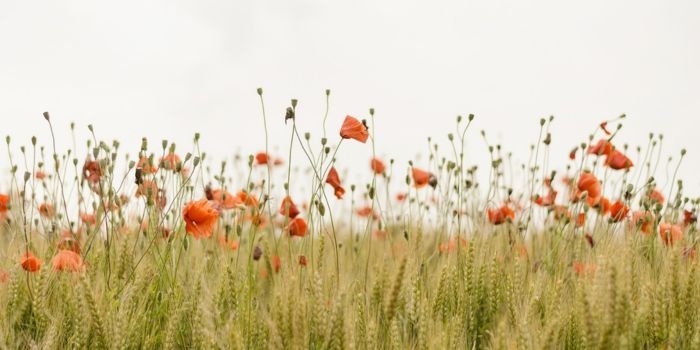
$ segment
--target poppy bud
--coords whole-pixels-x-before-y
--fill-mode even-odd
[[[542,118],[540,120],[540,126],[543,126],[545,124],[545,120],[546,119]]]
[[[43,112],[43,116],[47,121],[51,121],[50,120],[49,112],[45,111],[47,112]]]
[[[262,249],[258,246],[257,245],[254,249],[253,255],[253,259],[256,261],[258,261],[261,257],[263,253]]]
[[[369,110],[369,114],[372,116],[374,116],[374,108],[370,108]]]
[[[434,189],[436,188],[438,181],[435,175],[431,174],[430,173],[429,181],[429,185]]]
[[[311,135],[310,134],[309,132],[306,132],[304,136],[306,137],[304,138],[308,141],[309,140]]]
[[[331,91],[330,89],[326,89],[325,92],[326,96],[329,96]]]
[[[257,88],[257,90],[256,90],[258,95],[261,96],[262,96],[263,92],[263,89],[261,88]]]
[[[469,122],[473,121],[473,120],[475,116],[473,114],[469,114],[468,119]]]

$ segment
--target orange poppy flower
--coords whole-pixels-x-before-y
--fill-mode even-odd
[[[427,171],[414,167],[412,167],[412,177],[414,181],[414,188],[420,188],[424,187],[429,184],[433,187],[436,187],[432,184],[437,182],[437,180],[433,174]]]
[[[96,219],[95,214],[89,214],[81,211],[79,214],[82,222],[87,225],[95,225],[96,223]]]
[[[300,255],[299,258],[299,265],[303,267],[306,267],[308,263],[306,256],[302,255]]]
[[[56,271],[63,271],[78,272],[83,269],[83,262],[81,256],[75,252],[70,250],[65,250],[61,249],[63,250],[59,250],[52,260],[53,270]]]
[[[153,165],[150,157],[141,156],[139,160],[136,167],[142,169],[143,172],[147,174],[152,174],[156,173],[158,169],[157,166]]]
[[[625,155],[617,150],[613,150],[610,154],[608,154],[605,161],[605,165],[615,170],[628,169],[632,167],[633,165],[632,161]]]
[[[385,170],[385,166],[383,162],[380,159],[376,158],[372,158],[370,164],[371,169],[377,174],[379,175],[383,174]]]
[[[244,191],[239,191],[236,195],[238,198],[240,202],[253,209],[257,209],[259,205],[258,198],[254,195]]]
[[[25,271],[32,272],[36,272],[40,269],[42,264],[41,260],[36,257],[30,252],[25,252],[27,253],[23,254],[20,260],[20,263],[22,267]]]
[[[576,155],[578,148],[574,148],[570,151],[569,155],[569,159],[571,160],[575,160],[576,159]]]
[[[683,233],[682,228],[678,225],[674,225],[667,223],[663,223],[659,225],[659,234],[663,242],[667,245],[672,245],[677,242],[683,239]]]
[[[665,202],[665,198],[661,192],[657,189],[655,189],[648,194],[648,199],[653,202],[659,203],[660,204],[664,204]]]
[[[243,205],[243,202],[240,197],[232,194],[230,192],[219,189],[211,190],[211,198],[208,198],[216,203],[220,208],[225,209],[232,209],[244,206]]]
[[[326,179],[326,183],[330,184],[334,189],[334,193],[337,199],[342,199],[343,195],[344,195],[345,191],[341,184],[338,173],[334,167],[332,167],[329,171]]]
[[[178,170],[178,167],[181,167],[182,162],[179,156],[173,152],[169,152],[166,156],[162,157],[160,160],[161,167],[167,170],[171,170],[173,171]]]
[[[609,199],[605,197],[601,197],[596,206],[600,215],[605,215],[609,214],[611,205],[611,203]]]
[[[369,136],[366,126],[361,122],[355,118],[349,115],[347,115],[341,127],[340,132],[340,136],[344,139],[354,139],[362,143],[366,142]]]
[[[388,234],[388,232],[384,230],[381,230],[377,229],[372,232],[372,235],[376,238],[380,240],[383,240],[387,238]]]
[[[10,198],[9,195],[1,194],[0,195],[0,222],[4,221],[6,217],[9,207],[10,202]]]
[[[42,217],[49,218],[54,216],[55,212],[54,206],[52,204],[48,203],[42,203],[39,207],[39,212]]]
[[[632,213],[631,223],[634,227],[639,229],[642,234],[650,234],[654,227],[655,220],[655,216],[651,212],[647,211],[636,211]]]
[[[611,215],[610,220],[614,222],[619,222],[625,219],[630,211],[629,207],[625,205],[622,201],[618,200],[612,204],[610,208],[610,213]]]
[[[292,219],[294,219],[300,212],[295,204],[291,198],[291,197],[287,196],[283,199],[279,212],[280,214],[288,217]]]
[[[290,236],[293,236],[304,237],[307,231],[308,227],[307,223],[306,222],[303,218],[299,217],[295,218],[289,222],[288,229]]]
[[[596,274],[595,273],[597,270],[597,265],[593,264],[588,264],[578,261],[574,261],[572,264],[573,269],[576,274],[580,277],[591,276],[591,277]]]
[[[35,178],[39,180],[42,180],[46,178],[46,173],[40,170],[35,172]]]
[[[586,218],[585,213],[582,212],[577,215],[576,226],[577,227],[583,227],[585,224]]]
[[[588,197],[594,198],[595,202],[601,195],[601,185],[597,178],[593,174],[588,172],[581,173],[581,175],[577,183],[578,191],[578,196],[585,191],[588,193]]]
[[[205,199],[201,199],[201,200],[189,202],[183,210],[183,218],[186,224],[186,232],[194,236],[195,239],[210,237],[216,225],[219,215],[218,211]]]
[[[504,204],[504,205],[499,208],[489,208],[487,211],[488,221],[495,225],[499,225],[506,222],[511,222],[515,220],[515,212],[511,208]]]
[[[275,273],[279,272],[281,268],[281,260],[279,256],[275,255],[271,257],[270,262]]]
[[[258,152],[255,156],[256,164],[259,165],[263,165],[268,164],[269,158],[266,152]]]
[[[600,139],[595,146],[593,146],[589,145],[587,152],[589,154],[593,154],[599,156],[603,155],[607,155],[611,153],[613,149],[613,145],[608,141],[605,139]]]
[[[396,200],[400,202],[405,200],[408,196],[408,194],[403,192],[396,194]]]

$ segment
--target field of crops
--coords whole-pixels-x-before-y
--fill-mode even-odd
[[[259,154],[238,154],[229,161],[209,160],[196,133],[190,146],[144,139],[140,146],[100,140],[90,124],[85,153],[76,148],[56,149],[55,140],[15,140],[7,136],[8,172],[0,186],[0,348],[73,349],[140,349],[173,348],[230,349],[544,349],[700,348],[696,214],[699,201],[684,194],[683,182],[675,176],[686,150],[674,150],[670,159],[662,151],[663,136],[650,134],[648,145],[630,146],[617,141],[628,120],[623,116],[592,125],[558,170],[549,165],[552,118],[541,119],[526,164],[517,164],[478,128],[479,116],[456,117],[455,132],[426,148],[424,160],[399,164],[376,156],[373,109],[364,116],[326,115],[317,130],[297,130],[295,99],[281,113],[265,114],[263,94],[260,88],[261,126],[286,123],[287,140],[261,140]],[[335,153],[347,143],[362,143],[367,149],[366,169],[349,169]],[[488,143],[490,164],[473,164],[464,156],[467,139]],[[55,130],[48,112],[36,119],[53,133],[75,133],[77,128]],[[326,130],[326,120],[343,121],[340,130]],[[348,174],[363,176],[363,182],[349,183]]]

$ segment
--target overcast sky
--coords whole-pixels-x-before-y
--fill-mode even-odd
[[[48,145],[49,134],[40,113],[50,111],[57,128],[60,147],[68,147],[68,123],[76,121],[81,138],[87,136],[86,124],[93,123],[100,139],[120,139],[124,149],[137,153],[142,136],[150,137],[154,146],[165,137],[188,149],[193,132],[201,131],[203,148],[220,160],[239,150],[248,154],[265,148],[256,87],[264,88],[273,145],[286,149],[289,128],[282,120],[289,98],[299,98],[298,125],[318,137],[323,114],[326,88],[332,89],[328,127],[332,143],[345,114],[366,117],[369,106],[376,108],[377,153],[404,163],[425,149],[428,135],[444,143],[458,113],[477,115],[469,146],[469,158],[487,168],[485,148],[477,133],[484,128],[493,142],[500,142],[519,159],[527,159],[528,145],[536,141],[539,118],[554,115],[552,161],[564,160],[573,145],[585,140],[599,122],[626,113],[628,117],[617,141],[645,145],[649,132],[665,134],[664,153],[677,157],[681,147],[689,150],[681,171],[692,194],[700,196],[700,141],[697,132],[700,121],[700,2],[696,1],[449,1],[188,1],[0,1],[0,134],[12,134],[17,143],[28,143],[32,134]],[[347,165],[367,165],[370,147],[347,142],[340,153]],[[3,148],[0,167],[7,170],[6,153]]]

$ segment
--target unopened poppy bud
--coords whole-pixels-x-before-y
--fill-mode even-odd
[[[47,111],[45,112],[43,112],[43,116],[47,121],[51,121],[50,120],[49,112]]]
[[[198,157],[194,157],[193,162],[193,166],[196,167],[197,167],[200,162],[200,158]]]
[[[184,161],[187,162],[192,156],[192,154],[188,152],[185,156]]]
[[[77,158],[73,158],[73,165],[76,166],[77,166],[78,162],[78,159]]]
[[[461,115],[457,115],[457,118],[456,119],[458,124],[461,123],[462,119],[462,116]]]
[[[8,134],[5,139],[7,144],[9,145],[11,140],[11,138]]]
[[[36,144],[37,139],[36,136],[32,136],[31,141],[31,142],[34,147]]]
[[[429,185],[434,189],[436,188],[438,181],[436,176],[432,174],[430,174],[429,181]]]
[[[261,88],[257,88],[257,90],[256,90],[258,95],[261,96],[262,96],[263,92],[263,89]]]
[[[370,108],[369,110],[369,114],[372,116],[374,116],[374,112],[375,112],[374,108]]]
[[[162,149],[165,150],[167,148],[168,142],[167,140],[162,140]]]
[[[326,89],[325,92],[326,96],[329,96],[331,91],[330,89]]]
[[[541,118],[540,121],[540,126],[543,126],[545,123],[546,122],[544,118]]]
[[[143,137],[142,139],[141,146],[141,151],[146,151],[147,149],[147,138]]]
[[[684,156],[686,153],[686,149],[682,149],[680,154],[682,155],[680,156]]]
[[[551,133],[547,133],[547,135],[544,141],[542,142],[546,145],[550,145],[551,141]]]
[[[285,123],[290,119],[294,119],[295,117],[295,113],[293,108],[292,107],[288,107],[286,108],[285,119]]]
[[[294,108],[296,108],[298,101],[297,99],[291,99],[291,106]]]
[[[475,117],[474,114],[469,114],[468,116],[468,120],[469,122],[473,121]]]
[[[485,137],[485,130],[482,129],[480,133],[482,136],[483,137]]]
[[[448,140],[451,141],[453,140],[453,135],[452,133],[448,133]]]
[[[199,141],[200,137],[200,133],[198,131],[196,134],[195,132],[194,138],[195,142]]]
[[[622,124],[618,124],[617,127],[618,130],[622,128]]]
[[[327,138],[323,137],[325,138],[321,138],[321,145],[324,146],[325,146],[327,142]]]
[[[176,144],[175,143],[171,143],[169,149],[169,153],[175,153],[176,148]]]
[[[325,146],[324,151],[326,155],[329,154],[330,150],[330,147],[326,147]]]
[[[134,161],[130,161],[128,165],[128,169],[133,169],[135,165],[135,162]]]
[[[309,132],[306,132],[304,136],[307,141],[309,140],[311,135],[310,134]]]
[[[31,175],[29,172],[25,172],[24,175],[24,182],[26,182],[30,179]]]
[[[350,187],[351,191],[354,192],[356,188],[355,184],[352,184]]]

